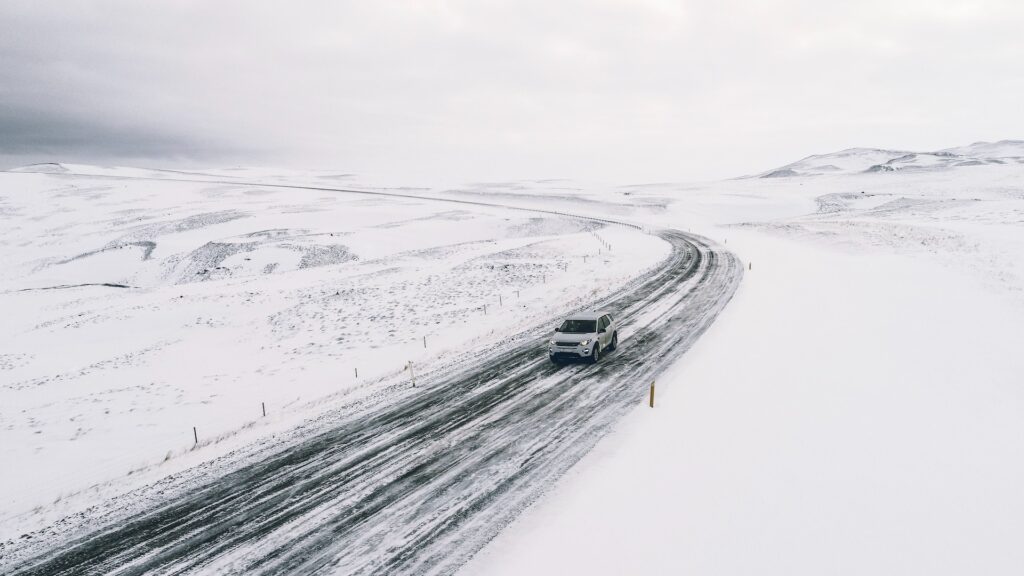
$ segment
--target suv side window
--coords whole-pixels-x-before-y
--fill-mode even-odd
[[[606,315],[600,318],[598,326],[599,330],[600,331],[605,329],[609,326],[610,322],[609,321],[609,317]]]

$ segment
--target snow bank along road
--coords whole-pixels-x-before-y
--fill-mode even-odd
[[[690,347],[728,302],[742,277],[742,266],[734,256],[697,237],[669,229],[655,232],[674,248],[663,266],[638,279],[623,293],[592,305],[614,309],[623,322],[619,348],[596,365],[550,366],[543,341],[556,321],[516,335],[494,350],[474,353],[455,370],[419,377],[416,392],[364,415],[341,418],[331,428],[258,462],[243,466],[213,482],[128,519],[76,534],[48,549],[0,558],[0,567],[7,574],[280,573],[331,573],[374,574],[452,573],[589,450],[624,413],[637,405],[653,377]]]

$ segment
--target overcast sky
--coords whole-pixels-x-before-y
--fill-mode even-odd
[[[155,165],[275,165],[385,174],[416,180],[481,180],[564,177],[618,183],[724,178],[764,170],[815,153],[856,146],[925,150],[1024,136],[1024,6],[1020,0],[941,1],[701,0],[328,1],[319,2],[101,1],[52,2],[4,0],[0,3],[0,167],[37,160]]]

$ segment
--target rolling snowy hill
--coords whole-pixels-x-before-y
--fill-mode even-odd
[[[924,171],[991,164],[1024,163],[1024,140],[1005,140],[993,143],[979,142],[971,145],[932,152],[918,152],[865,148],[853,148],[827,154],[813,155],[793,163],[755,175],[759,178],[773,178],[833,174],[851,174],[863,172]]]

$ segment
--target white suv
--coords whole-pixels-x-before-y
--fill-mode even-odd
[[[602,311],[576,314],[569,317],[558,327],[549,342],[548,351],[550,360],[556,364],[568,359],[588,359],[592,364],[599,360],[603,352],[615,350],[618,344],[617,324],[609,313]]]

